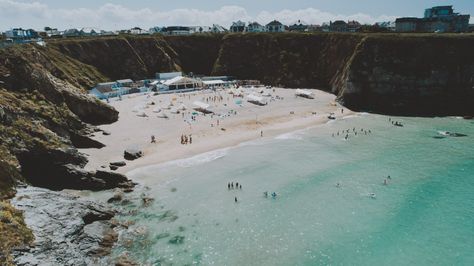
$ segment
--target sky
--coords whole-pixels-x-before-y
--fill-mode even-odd
[[[286,24],[290,24],[299,20],[309,24],[319,24],[340,19],[345,20],[356,20],[362,23],[371,23],[393,20],[397,17],[408,16],[422,17],[425,8],[440,5],[453,5],[456,12],[474,15],[474,0],[454,0],[448,1],[426,0],[285,0],[223,0],[219,1],[203,0],[137,0],[129,1],[121,0],[117,1],[91,0],[70,1],[60,0],[0,0],[0,32],[16,27],[31,28],[39,30],[46,26],[55,27],[59,29],[89,27],[108,30],[128,29],[136,26],[147,29],[154,26],[170,26],[174,25],[195,26],[211,26],[215,23],[229,28],[233,21],[241,20],[246,22],[255,21],[264,24],[276,19]],[[473,17],[470,23],[474,23]]]

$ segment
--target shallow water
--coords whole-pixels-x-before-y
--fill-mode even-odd
[[[150,207],[140,209],[136,215],[121,217],[137,221],[129,230],[142,232],[132,242],[113,251],[118,254],[126,249],[137,262],[155,265],[325,265],[329,264],[340,265],[474,265],[474,123],[470,121],[453,118],[397,118],[405,127],[393,127],[386,116],[360,115],[310,129],[247,143],[235,148],[216,151],[188,159],[141,169],[131,173],[131,177],[150,187],[148,194],[156,199]],[[332,137],[332,133],[356,127],[357,137],[352,132],[347,141],[342,135]],[[439,138],[439,131],[460,132],[469,136]],[[242,189],[227,189],[227,182],[240,182]],[[276,198],[262,196],[264,191],[278,193]],[[360,128],[370,129],[372,133],[365,135]],[[389,174],[388,186],[382,183]],[[368,197],[375,192],[376,198]]]

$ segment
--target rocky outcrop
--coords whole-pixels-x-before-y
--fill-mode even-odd
[[[109,220],[114,217],[115,213],[104,206],[93,202],[85,201],[65,193],[54,192],[44,189],[29,187],[19,189],[16,197],[11,201],[18,209],[24,211],[26,224],[34,231],[35,239],[32,245],[16,249],[13,253],[16,265],[107,265],[111,247],[116,242],[118,235],[114,230],[115,225]]]
[[[135,160],[143,156],[143,152],[142,151],[138,149],[131,148],[124,151],[124,159],[129,160]]]

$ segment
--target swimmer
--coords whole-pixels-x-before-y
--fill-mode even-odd
[[[238,201],[236,196],[234,200],[236,204]]]
[[[274,191],[272,194],[273,199],[274,197],[275,199],[277,195]]]
[[[387,185],[388,185],[387,179],[384,179],[384,183],[382,184]]]

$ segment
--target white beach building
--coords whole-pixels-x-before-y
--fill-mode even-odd
[[[202,81],[188,77],[178,76],[171,79],[165,81],[163,84],[165,90],[177,90],[192,89],[200,88],[204,87]]]

